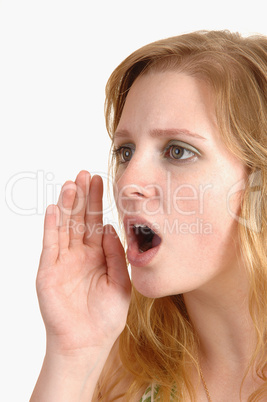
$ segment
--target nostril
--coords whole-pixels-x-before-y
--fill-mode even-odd
[[[143,194],[139,192],[134,192],[133,195],[135,195],[139,197],[144,197],[144,194]]]
[[[155,186],[150,184],[141,186],[142,185],[132,184],[124,184],[122,181],[119,186],[117,182],[116,193],[116,194],[118,198],[127,199],[133,199],[137,198],[141,199],[148,198],[155,196],[156,191]]]

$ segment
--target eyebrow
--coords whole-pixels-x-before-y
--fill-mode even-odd
[[[174,129],[170,128],[172,129],[154,129],[149,132],[149,133],[153,138],[164,137],[176,137],[182,135],[188,136],[203,140],[207,139],[203,137],[196,133],[191,132],[187,129]],[[121,129],[121,130],[116,131],[114,135],[114,139],[119,137],[121,138],[130,136],[130,132],[129,131],[125,129]]]

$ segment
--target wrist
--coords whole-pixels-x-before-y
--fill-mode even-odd
[[[96,385],[107,358],[109,353],[107,350],[100,350],[94,348],[86,351],[84,350],[80,353],[62,354],[61,352],[48,350],[45,356],[41,372],[30,402],[86,402],[92,398]]]
[[[72,337],[66,336],[60,336],[52,334],[46,333],[46,355],[51,356],[59,357],[69,359],[67,358],[77,359],[77,361],[82,360],[87,356],[98,356],[104,353],[109,353],[116,339],[112,340],[112,338],[107,338],[103,341],[96,342],[96,341],[92,339],[94,337],[89,337],[82,342],[79,338],[79,334],[72,334]]]
[[[106,360],[110,352],[112,346],[104,348],[97,347],[93,347],[76,350],[65,350],[48,347],[47,346],[44,362],[46,365],[54,369],[68,373],[74,377],[80,377],[81,371],[86,376],[95,370],[100,365],[102,366]]]

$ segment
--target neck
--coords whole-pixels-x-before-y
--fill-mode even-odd
[[[243,373],[247,367],[256,344],[256,335],[254,326],[249,311],[248,299],[249,287],[244,270],[238,269],[224,273],[223,277],[218,278],[204,287],[184,294],[184,298],[188,313],[192,323],[198,335],[200,343],[200,359],[205,361],[205,364],[211,368],[216,367],[227,367],[228,371],[240,372],[241,369]]]

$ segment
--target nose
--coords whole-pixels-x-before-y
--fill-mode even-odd
[[[159,167],[156,166],[152,158],[144,152],[142,156],[136,152],[126,167],[118,168],[123,170],[121,174],[118,170],[118,178],[114,184],[114,194],[119,210],[125,210],[125,209],[133,211],[137,208],[137,204],[146,204],[147,200],[152,208],[157,203],[158,204],[161,192],[160,185],[160,177]]]
[[[142,184],[130,183],[119,187],[120,191],[120,192],[124,197],[129,198],[146,199],[151,198],[156,196],[156,193],[155,188],[153,184],[146,184],[148,185]]]
[[[129,163],[128,166],[123,168],[124,170],[122,174],[119,177],[115,184],[115,193],[126,198],[139,200],[152,198],[157,196],[159,192],[158,173],[158,169],[153,164],[153,163],[147,155],[139,156],[138,159],[136,153]]]

